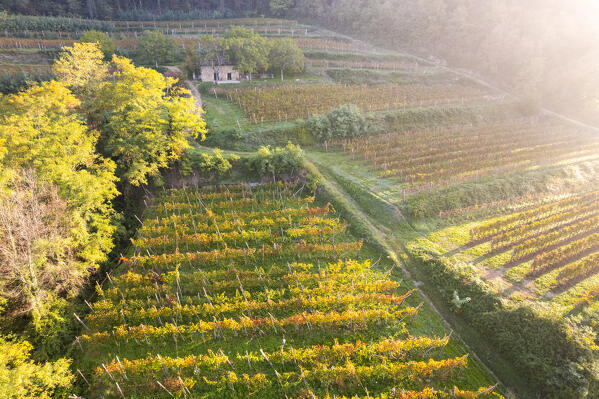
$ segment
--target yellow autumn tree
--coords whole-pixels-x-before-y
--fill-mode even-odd
[[[70,47],[64,47],[63,51],[53,65],[53,71],[57,78],[75,91],[82,91],[97,83],[102,81],[108,76],[108,66],[104,61],[104,55],[98,43],[81,42],[83,43],[75,43]]]
[[[55,362],[48,362],[40,364],[34,362],[28,357],[33,347],[28,342],[5,338],[0,336],[0,390],[3,398],[20,399],[49,399],[55,397],[57,392],[66,390],[74,383],[74,377],[69,370],[70,360],[60,359]]]
[[[159,171],[181,157],[185,149],[189,147],[189,140],[204,139],[207,131],[205,121],[201,116],[202,110],[198,108],[189,91],[176,86],[177,80],[166,77],[152,69],[136,66],[127,58],[114,55],[110,64],[102,62],[102,53],[96,43],[75,43],[73,47],[67,47],[54,66],[58,78],[65,84],[75,90],[81,101],[79,109],[86,117],[89,126],[100,131],[98,147],[104,155],[114,160],[117,166],[117,175],[122,182],[136,186],[148,183],[151,177],[159,177]]]
[[[192,139],[204,139],[207,131],[205,122],[194,100],[187,89],[180,88],[175,85],[176,79],[166,77],[154,70],[142,67],[136,67],[128,58],[113,56],[111,77],[99,86],[87,110],[92,123],[100,128],[102,147],[106,155],[112,158],[117,164],[117,173],[122,180],[135,186],[148,183],[148,178],[158,176],[161,168],[166,168],[175,160],[180,158]]]
[[[77,112],[80,102],[62,83],[52,81],[38,85],[18,94],[3,97],[0,103],[0,166],[3,176],[0,194],[0,298],[8,301],[3,317],[31,316],[34,329],[39,338],[35,343],[39,352],[54,353],[59,350],[62,331],[65,325],[64,311],[72,298],[76,297],[91,271],[107,259],[107,255],[113,247],[113,236],[116,230],[116,216],[110,201],[117,195],[114,162],[96,155],[97,134],[89,130]]]

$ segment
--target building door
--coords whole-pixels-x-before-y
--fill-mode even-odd
[[[227,74],[227,80],[231,81],[232,79],[232,74],[233,73],[229,72]]]
[[[217,81],[219,81],[219,76],[218,72],[214,72],[214,79],[215,83]]]

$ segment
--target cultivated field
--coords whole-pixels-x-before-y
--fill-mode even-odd
[[[511,170],[558,163],[565,160],[595,158],[599,147],[599,137],[591,132],[559,123],[534,123],[523,120],[471,126],[458,125],[446,128],[435,128],[418,131],[410,131],[380,135],[375,137],[365,137],[339,143],[348,158],[364,162],[373,168],[381,176],[394,178],[397,182],[413,188],[428,188],[433,184],[464,181],[487,174],[495,174]]]
[[[225,96],[232,101],[237,102],[246,113],[249,119],[255,123],[259,123],[263,121],[278,121],[291,120],[297,118],[306,118],[312,115],[324,113],[337,106],[344,104],[354,104],[366,111],[379,111],[414,106],[445,104],[456,102],[471,101],[477,99],[482,101],[486,94],[481,90],[471,87],[447,84],[427,85],[414,85],[391,85],[377,86],[355,85],[350,86],[338,85],[291,85],[272,88],[260,88],[236,90],[214,89],[215,93]]]
[[[214,186],[197,191],[169,190],[157,197],[133,243],[134,251],[98,292],[98,298],[85,321],[88,328],[79,339],[85,354],[86,373],[94,395],[160,397],[175,395],[206,398],[229,397],[292,398],[373,397],[382,393],[394,398],[468,398],[494,396],[493,387],[471,387],[474,370],[465,353],[455,355],[448,335],[425,336],[409,333],[422,306],[412,300],[414,293],[371,266],[367,259],[358,259],[363,243],[352,238],[330,205],[319,207],[294,184],[278,184],[263,186]]]

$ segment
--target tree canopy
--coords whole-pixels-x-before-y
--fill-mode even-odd
[[[105,79],[108,74],[108,69],[103,60],[104,56],[99,44],[95,43],[75,43],[70,47],[64,47],[59,57],[55,62],[53,66],[53,70],[57,78],[75,91],[81,91],[88,87],[90,83],[94,84]]]
[[[282,81],[284,77],[284,73],[290,74],[299,73],[304,70],[304,55],[302,50],[300,49],[295,41],[289,38],[281,38],[283,39],[272,40],[269,53],[269,58],[270,68],[273,70],[280,71]]]
[[[315,136],[319,141],[324,142],[332,139],[349,138],[357,137],[365,134],[368,129],[368,121],[364,114],[354,105],[343,105],[329,111],[325,114],[312,116],[307,122],[307,127]]]
[[[116,172],[122,183],[131,184],[135,186],[148,183],[148,178],[159,176],[159,170],[180,157],[184,149],[188,147],[188,139],[199,138],[204,140],[206,132],[206,126],[195,103],[188,90],[175,86],[176,79],[166,77],[152,69],[135,66],[129,59],[114,55],[110,64],[98,60],[98,44],[87,44],[81,45],[76,43],[73,48],[65,47],[65,52],[59,59],[62,74],[69,83],[72,76],[77,76],[76,82],[82,86],[93,84],[93,90],[85,90],[82,94],[81,111],[86,115],[90,125],[100,130],[98,147],[106,157],[113,159],[117,166]],[[86,80],[91,74],[82,72],[82,65],[90,65],[89,59],[93,59],[98,69],[111,72],[102,75],[100,80]]]
[[[4,321],[22,319],[31,339],[36,344],[36,355],[48,358],[62,351],[65,337],[69,337],[73,299],[79,295],[91,272],[109,257],[121,219],[114,209],[114,201],[118,195],[117,186],[124,191],[132,185],[146,184],[160,177],[160,169],[168,166],[181,156],[190,139],[205,137],[206,129],[200,111],[187,90],[176,86],[176,79],[165,77],[153,69],[137,67],[129,60],[115,55],[110,63],[105,62],[98,43],[76,43],[61,53],[54,67],[60,80],[35,84],[25,91],[0,98],[0,318]]]
[[[100,46],[100,48],[106,58],[108,59],[114,54],[116,48],[113,39],[104,33],[96,30],[88,30],[82,34],[79,40],[83,43],[98,43]]]
[[[188,90],[175,87],[176,79],[168,78],[153,70],[133,65],[130,60],[115,55],[112,62],[114,70],[112,78],[102,83],[94,99],[94,109],[103,112],[97,117],[101,127],[101,141],[105,154],[117,162],[117,174],[125,181],[133,185],[147,184],[149,177],[159,176],[159,169],[167,166],[182,155],[183,150],[189,146],[188,139],[205,138],[206,126]]]
[[[61,83],[52,81],[36,86],[18,94],[4,97],[0,103],[0,141],[4,148],[0,162],[3,175],[0,197],[0,295],[7,302],[3,315],[11,318],[21,315],[31,318],[39,351],[50,353],[58,352],[64,323],[64,311],[69,304],[65,299],[76,297],[91,271],[106,259],[113,246],[113,236],[117,228],[116,217],[111,201],[117,194],[114,162],[96,154],[98,134],[88,129],[85,123],[76,112],[81,102]]]
[[[158,31],[146,31],[139,38],[136,53],[136,60],[140,63],[146,65],[154,65],[156,66],[170,63],[174,61],[178,50],[177,42],[171,37],[165,35]]]
[[[230,63],[234,63],[241,74],[252,74],[271,70],[281,74],[288,73],[292,74],[302,72],[304,68],[304,54],[295,41],[289,38],[273,39],[268,39],[244,27],[235,26],[223,37],[214,37],[210,35],[201,36],[197,46],[192,46],[186,52],[184,67],[189,75],[200,73],[200,64],[207,64],[222,65]]]
[[[269,66],[269,61],[268,57],[270,47],[267,39],[248,29],[236,26],[231,29],[225,36],[224,42],[230,56],[230,60],[236,65],[240,73],[249,74],[267,70]]]
[[[74,377],[69,370],[70,360],[62,358],[54,362],[47,362],[43,364],[38,364],[29,359],[29,355],[33,348],[30,343],[0,336],[0,390],[4,397],[14,399],[47,399],[58,397],[57,393],[64,391],[74,383]]]

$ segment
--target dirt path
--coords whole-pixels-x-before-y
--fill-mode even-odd
[[[189,89],[196,102],[196,104],[198,107],[203,109],[203,102],[199,91],[193,81],[187,80],[185,80],[185,84]],[[168,71],[172,73],[181,74],[182,72],[180,68],[176,66],[165,66],[165,67]]]
[[[370,221],[371,218],[363,211],[362,206],[355,201],[353,199],[334,178],[330,178],[324,174],[319,170],[319,172],[322,178],[321,183],[345,200],[350,207],[360,218],[366,225],[384,248],[386,248],[392,254],[397,261],[397,265],[405,276],[411,283],[426,303],[439,318],[443,324],[452,334],[466,349],[469,353],[485,370],[491,377],[501,385],[503,390],[511,396],[508,397],[516,397],[508,388],[482,360],[475,352],[456,331],[421,288],[421,282],[414,279],[404,262],[400,256],[404,251],[402,246],[398,238],[394,236],[392,230],[383,225],[380,229]],[[403,219],[401,212],[398,213],[394,210],[395,217],[399,220]],[[314,169],[318,169],[313,163],[309,162]]]

